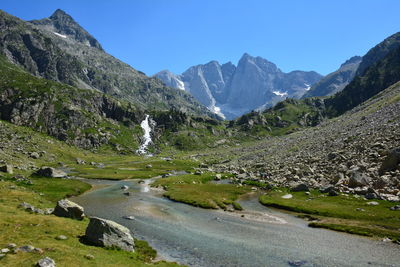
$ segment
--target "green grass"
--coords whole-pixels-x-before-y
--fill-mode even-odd
[[[80,177],[87,178],[116,180],[127,179],[145,179],[176,171],[191,171],[197,164],[191,161],[185,160],[177,160],[167,161],[156,158],[151,158],[145,159],[138,156],[120,156],[113,158],[106,156],[103,158],[99,157],[93,158],[93,161],[105,164],[105,168],[100,168],[86,164],[87,165],[74,165],[74,174]],[[148,169],[147,165],[153,166]]]
[[[168,191],[164,192],[164,196],[172,200],[203,208],[214,209],[227,209],[227,205],[232,205],[236,210],[241,210],[241,206],[234,201],[240,196],[249,192],[250,188],[245,186],[243,187],[231,184],[217,184],[209,183],[215,175],[210,173],[200,175],[184,175],[161,179],[154,182],[151,186],[161,186]]]
[[[18,186],[14,189],[9,188],[14,184],[8,181],[0,181],[0,247],[3,248],[9,243],[15,243],[19,246],[26,245],[31,245],[43,249],[44,254],[34,253],[25,253],[9,254],[0,260],[0,266],[34,266],[38,260],[47,256],[55,260],[58,266],[146,266],[152,265],[163,266],[178,266],[173,263],[160,262],[152,264],[150,261],[155,258],[156,252],[144,241],[136,241],[137,247],[134,253],[124,251],[85,245],[79,241],[79,237],[84,235],[89,219],[80,221],[48,215],[32,214],[16,207],[24,201],[40,207],[54,207],[57,199],[56,195],[63,197],[63,190],[68,191],[75,186],[68,185],[72,180],[63,180],[67,183],[58,183],[59,188],[58,192],[53,194],[50,201],[47,195],[41,196],[25,186]],[[69,238],[66,240],[56,240],[57,235],[64,235]],[[85,256],[89,254],[93,255],[95,259],[87,259]],[[48,179],[47,181],[55,181],[55,179]]]
[[[334,230],[363,235],[376,236],[386,236],[395,239],[400,238],[400,212],[389,210],[396,203],[379,200],[374,200],[380,204],[374,207],[366,203],[370,201],[350,195],[342,195],[331,197],[326,194],[322,194],[315,190],[311,190],[311,195],[307,195],[303,192],[290,192],[294,196],[290,199],[284,199],[280,197],[289,192],[287,189],[281,189],[268,192],[267,194],[260,196],[260,202],[265,205],[268,206],[300,213],[308,214],[312,215],[320,220],[311,224],[310,226],[328,228]],[[362,208],[364,211],[357,210]]]
[[[30,189],[35,192],[44,194],[44,198],[50,201],[55,202],[63,198],[68,197],[75,196],[83,193],[92,187],[88,184],[78,180],[54,178],[39,178],[35,177],[29,179],[33,182],[33,186],[24,182],[20,182],[16,183],[16,184]]]

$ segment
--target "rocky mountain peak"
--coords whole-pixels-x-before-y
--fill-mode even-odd
[[[261,69],[262,71],[271,72],[281,72],[275,64],[259,56],[255,57],[252,56],[247,53],[244,53],[238,63],[238,69],[240,69],[248,65],[254,65]]]
[[[341,66],[342,67],[343,67],[350,64],[356,64],[360,63],[360,62],[362,59],[362,57],[358,56],[354,56],[344,62]]]
[[[65,11],[58,9],[48,18],[38,20],[34,20],[30,22],[37,25],[45,26],[48,30],[52,31],[56,34],[61,38],[65,38],[69,37],[79,42],[98,49],[103,50],[99,42],[83,28],[69,15]]]
[[[61,18],[62,18],[66,19],[74,21],[73,20],[73,18],[64,11],[60,9],[58,9],[49,17],[51,20],[55,20]]]

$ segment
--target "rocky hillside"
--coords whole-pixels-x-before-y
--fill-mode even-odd
[[[256,109],[265,109],[288,97],[295,98],[299,98],[314,84],[320,80],[322,76],[315,72],[294,71],[289,73],[284,73],[274,64],[260,57],[253,57],[245,53],[239,61],[237,67],[230,62],[221,65],[218,61],[212,61],[206,64],[193,66],[180,75],[176,75],[168,71],[163,71],[155,75],[169,86],[188,91],[200,102],[216,113],[221,113],[229,120]]]
[[[13,64],[7,62],[6,58],[0,57],[0,111],[0,118],[17,125],[27,126],[66,142],[84,148],[97,148],[103,145],[110,145],[116,148],[124,144],[127,150],[134,151],[140,139],[141,130],[139,125],[144,116],[144,112],[127,103],[122,103],[108,96],[93,90],[77,89],[67,85],[32,76]]]
[[[397,83],[351,111],[337,118],[325,122],[317,126],[292,134],[277,138],[264,139],[252,145],[227,149],[195,156],[206,162],[223,162],[210,167],[221,172],[229,172],[237,174],[236,182],[242,182],[247,179],[251,179],[264,183],[283,186],[294,186],[301,183],[314,188],[331,187],[334,191],[347,192],[353,192],[364,195],[368,193],[368,198],[381,198],[393,200],[399,200],[400,192],[400,170],[398,169],[399,155],[397,151],[400,146],[400,96],[400,83]]]
[[[362,58],[358,56],[354,56],[341,65],[339,69],[334,72],[329,74],[317,83],[311,87],[311,89],[304,94],[302,98],[322,96],[330,96],[344,89],[353,79],[355,75],[359,65],[362,60]]]
[[[207,115],[211,113],[186,92],[167,87],[157,79],[148,77],[105,52],[97,40],[86,31],[67,14],[58,9],[53,15],[45,19],[27,22],[0,11],[0,53],[6,56],[9,61],[20,66],[33,75],[60,82],[79,88],[92,89],[100,91],[119,99],[128,101],[139,107],[148,109],[167,110],[173,107],[184,112]]]

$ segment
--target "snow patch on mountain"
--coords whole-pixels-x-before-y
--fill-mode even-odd
[[[286,92],[277,91],[273,91],[272,93],[278,96],[283,97],[288,96],[288,93]]]
[[[65,35],[60,34],[56,32],[53,32],[54,34],[60,37],[65,39],[66,38],[68,37]]]

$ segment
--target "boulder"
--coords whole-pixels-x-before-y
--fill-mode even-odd
[[[43,167],[34,173],[34,174],[38,176],[40,176],[52,178],[62,178],[67,176],[67,175],[64,171],[58,170],[54,168],[50,167]]]
[[[303,183],[299,183],[301,184],[296,184],[291,187],[291,191],[295,192],[308,191],[309,191],[309,189],[307,185]]]
[[[44,258],[39,260],[37,264],[38,267],[55,267],[56,265],[54,260],[48,257],[46,257]]]
[[[5,165],[4,165],[0,167],[0,171],[3,172],[10,174],[13,174],[13,169],[12,165],[7,164]]]
[[[133,237],[132,237],[129,229],[113,221],[108,220],[96,217],[91,217],[85,235],[86,240],[92,244],[104,247],[116,247],[126,251],[134,251],[135,245]]]
[[[83,160],[79,158],[76,158],[76,163],[80,165],[83,165],[87,163]]]
[[[218,181],[222,179],[222,175],[220,174],[216,174],[214,178],[214,180]]]
[[[322,193],[328,193],[335,190],[335,187],[331,185],[329,186],[322,187],[318,190]]]
[[[396,206],[390,207],[390,210],[396,211],[400,211],[400,205],[394,205]]]
[[[31,154],[30,152],[30,157],[34,159],[39,159],[40,158],[40,154],[36,152],[32,152]]]
[[[399,169],[400,159],[400,147],[398,148],[396,148],[390,151],[385,160],[383,161],[381,166],[379,170],[379,173],[382,174],[387,171],[391,171],[394,170]]]
[[[63,200],[58,201],[53,213],[55,215],[61,217],[65,217],[74,219],[81,220],[84,218],[84,208],[75,203],[67,199],[63,199]]]
[[[361,172],[356,170],[357,171],[352,171],[351,174],[349,181],[348,186],[352,188],[366,186],[370,183],[372,179]]]

